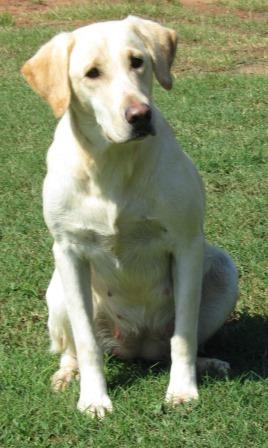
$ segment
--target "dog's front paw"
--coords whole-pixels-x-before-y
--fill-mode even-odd
[[[108,395],[102,395],[98,397],[92,397],[86,398],[80,397],[77,407],[80,411],[86,413],[92,417],[103,418],[107,413],[108,412],[112,412],[113,408],[112,403]]]
[[[175,406],[181,403],[184,403],[189,402],[193,400],[197,400],[198,398],[198,391],[196,386],[194,385],[172,384],[170,384],[167,391],[165,401],[169,404],[173,406]]]
[[[72,380],[77,374],[77,370],[75,370],[71,368],[60,368],[51,378],[51,382],[53,390],[57,392],[60,391],[64,391]]]
[[[189,363],[182,362],[178,363],[173,363],[171,367],[170,378],[169,384],[166,395],[166,402],[174,406],[183,403],[189,402],[198,399],[198,391],[196,381],[196,371],[194,363]]]

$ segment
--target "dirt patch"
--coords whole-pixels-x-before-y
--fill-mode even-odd
[[[267,19],[266,15],[262,13],[244,11],[239,9],[229,8],[226,6],[215,5],[213,0],[180,0],[180,2],[184,7],[194,9],[202,13],[208,13],[214,15],[233,15],[237,16],[241,18],[249,19],[249,18],[253,19],[262,20]]]
[[[0,0],[0,12],[8,12],[14,16],[17,17],[22,14],[34,12],[43,12],[63,6],[84,5],[89,5],[91,2],[87,0]],[[243,18],[249,18],[264,19],[268,16],[262,13],[244,11],[225,6],[215,5],[214,0],[180,0],[180,3],[185,7],[197,10],[203,13],[209,13],[215,15],[222,15],[231,14]],[[117,0],[113,0],[114,3]]]
[[[249,50],[245,50],[244,55],[241,55],[241,62],[238,63],[235,72],[245,74],[257,74],[268,75],[268,46],[263,47],[256,48],[252,48]]]
[[[267,75],[268,75],[268,67],[267,63],[256,63],[252,64],[248,64],[242,65],[236,70],[236,73],[247,74]]]
[[[0,12],[8,12],[15,16],[25,13],[38,12],[44,12],[48,10],[56,7],[65,6],[73,4],[80,4],[87,3],[80,0],[22,0],[0,0]]]
[[[94,1],[86,0],[0,0],[0,13],[5,12],[11,14],[15,21],[16,25],[24,25],[35,21],[30,16],[31,13],[44,13],[63,6],[85,5],[89,6],[95,3]],[[203,14],[220,15],[233,15],[247,19],[267,19],[267,15],[262,13],[254,13],[240,10],[218,5],[217,6],[213,0],[179,0],[183,7],[192,9]],[[119,0],[110,0],[115,3]]]
[[[37,23],[41,23],[42,25],[46,25],[45,21],[42,18],[42,14],[60,7],[69,6],[79,5],[81,6],[89,4],[88,0],[22,0],[0,0],[0,13],[7,13],[11,15],[14,21],[17,26],[23,26],[32,25]],[[41,15],[40,19],[35,18],[33,14],[39,14]]]

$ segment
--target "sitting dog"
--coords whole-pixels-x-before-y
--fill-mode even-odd
[[[48,101],[59,121],[47,160],[48,169],[43,188],[44,215],[46,223],[54,239],[55,269],[47,291],[49,314],[48,324],[53,351],[62,353],[60,367],[53,377],[55,389],[63,389],[79,369],[80,375],[80,396],[77,408],[102,418],[112,408],[103,372],[103,350],[125,359],[138,357],[155,360],[171,356],[171,372],[165,400],[173,405],[197,398],[196,364],[207,365],[211,363],[224,370],[228,364],[217,360],[197,359],[197,347],[217,331],[235,306],[237,295],[237,271],[229,255],[206,243],[203,231],[204,207],[204,192],[199,175],[190,159],[182,152],[169,126],[152,101],[152,73],[166,90],[172,87],[170,69],[175,55],[177,39],[174,31],[151,21],[130,16],[123,20],[99,23],[86,26],[69,33],[61,33],[44,45],[22,68],[23,75],[34,90]]]

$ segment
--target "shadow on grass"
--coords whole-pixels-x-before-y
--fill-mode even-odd
[[[207,343],[204,350],[201,354],[208,357],[216,357],[228,361],[231,365],[231,377],[243,376],[245,378],[256,380],[268,377],[268,317],[264,316],[251,316],[244,314],[237,319],[232,320],[224,325],[222,329],[212,338]]]
[[[200,356],[217,358],[227,361],[231,364],[231,371],[230,378],[240,377],[242,381],[246,379],[257,381],[267,377],[268,375],[268,318],[260,316],[251,316],[244,314],[237,319],[234,319],[224,325],[220,331],[212,338],[207,343],[199,352]],[[110,372],[110,376],[109,387],[112,389],[119,386],[129,386],[141,378],[151,375],[156,376],[168,373],[170,363],[162,361],[161,362],[149,363],[141,360],[133,361],[122,361],[112,357],[108,360],[108,368]]]
[[[169,362],[165,361],[160,361],[154,363],[139,359],[135,360],[130,360],[124,361],[119,359],[115,357],[111,357],[108,362],[109,366],[109,388],[113,389],[121,386],[125,388],[126,386],[130,386],[142,378],[151,375],[156,376],[167,373],[168,371]]]

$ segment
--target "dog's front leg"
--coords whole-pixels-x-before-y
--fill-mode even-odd
[[[179,248],[173,253],[174,259],[172,270],[174,288],[175,310],[175,327],[173,336],[171,339],[171,365],[170,380],[166,396],[166,401],[174,405],[181,402],[186,402],[198,398],[198,393],[196,381],[197,329],[201,294],[201,290],[203,270],[203,257],[204,243],[203,236],[198,236],[191,242]]]
[[[93,416],[103,417],[106,411],[112,411],[112,405],[107,393],[107,389],[103,371],[103,361],[101,351],[96,341],[93,329],[93,308],[91,295],[89,263],[77,255],[70,245],[55,243],[53,249],[57,268],[60,274],[64,290],[67,310],[71,325],[76,348],[78,364],[80,372],[80,396],[78,404],[78,410],[89,412]]]

